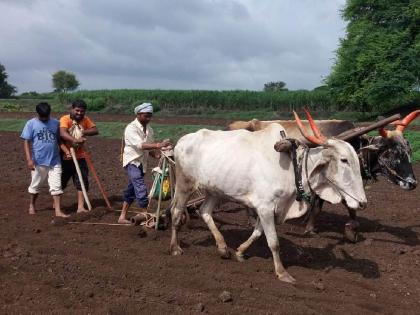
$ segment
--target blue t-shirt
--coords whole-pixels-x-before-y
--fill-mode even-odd
[[[22,139],[29,140],[32,144],[32,158],[35,164],[35,165],[50,166],[54,166],[58,164],[61,164],[58,147],[59,133],[59,122],[55,119],[50,119],[45,122],[42,121],[37,118],[33,118],[27,122],[22,132],[21,137]]]

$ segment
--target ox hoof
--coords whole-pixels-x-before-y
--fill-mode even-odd
[[[183,250],[178,246],[177,246],[173,248],[171,248],[170,252],[172,256],[178,256],[183,254]]]
[[[218,248],[218,251],[222,259],[230,259],[231,257],[231,255],[227,247],[223,247],[225,248]]]
[[[284,272],[280,274],[277,274],[278,279],[281,281],[288,283],[295,283],[296,281],[291,275],[286,272]]]
[[[360,237],[360,235],[357,230],[358,226],[359,228],[359,223],[356,221],[351,221],[347,223],[346,224],[344,230],[344,234],[347,240],[353,243],[357,243]]]
[[[235,254],[237,259],[239,262],[243,262],[247,259],[247,255],[244,254],[240,252],[236,252]]]

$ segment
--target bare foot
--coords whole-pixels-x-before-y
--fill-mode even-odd
[[[132,223],[128,220],[124,218],[119,218],[118,221],[118,223],[123,224],[130,224]]]
[[[67,218],[71,216],[62,212],[57,212],[56,211],[55,216],[60,217]]]
[[[89,212],[89,210],[83,208],[81,209],[77,209],[77,213]]]

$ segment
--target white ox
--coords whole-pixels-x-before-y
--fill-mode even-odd
[[[172,215],[172,235],[170,250],[172,255],[182,254],[178,239],[178,233],[181,223],[181,217],[191,193],[198,188],[206,194],[206,198],[200,209],[200,213],[215,238],[219,253],[226,258],[229,254],[225,240],[213,221],[212,211],[223,198],[237,201],[255,210],[258,216],[257,222],[251,237],[237,249],[236,256],[241,261],[244,251],[264,232],[274,260],[275,272],[281,281],[294,282],[294,278],[287,273],[280,260],[278,239],[275,227],[275,219],[280,222],[304,215],[308,208],[308,203],[295,201],[296,191],[293,166],[289,153],[276,152],[273,147],[280,138],[280,131],[284,129],[280,124],[273,124],[264,130],[251,132],[245,130],[225,131],[214,131],[203,129],[181,138],[175,148],[176,166],[176,180],[175,194],[171,211]],[[307,150],[308,157],[302,171],[303,183],[306,191],[312,190],[323,199],[335,204],[341,202],[343,198],[349,207],[356,209],[366,206],[366,198],[360,173],[359,161],[353,148],[345,141],[322,138],[322,146]]]

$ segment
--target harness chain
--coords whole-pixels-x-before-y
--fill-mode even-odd
[[[303,200],[309,203],[311,199],[311,193],[307,194],[304,190],[302,178],[302,168],[303,164],[302,161],[304,157],[304,156],[306,152],[306,167],[307,169],[308,148],[305,149],[304,153],[300,156],[299,161],[298,163],[297,158],[297,151],[298,145],[295,139],[289,139],[287,140],[291,143],[292,147],[291,153],[295,176],[295,182],[297,193],[296,197],[296,201],[300,201],[299,202]]]

